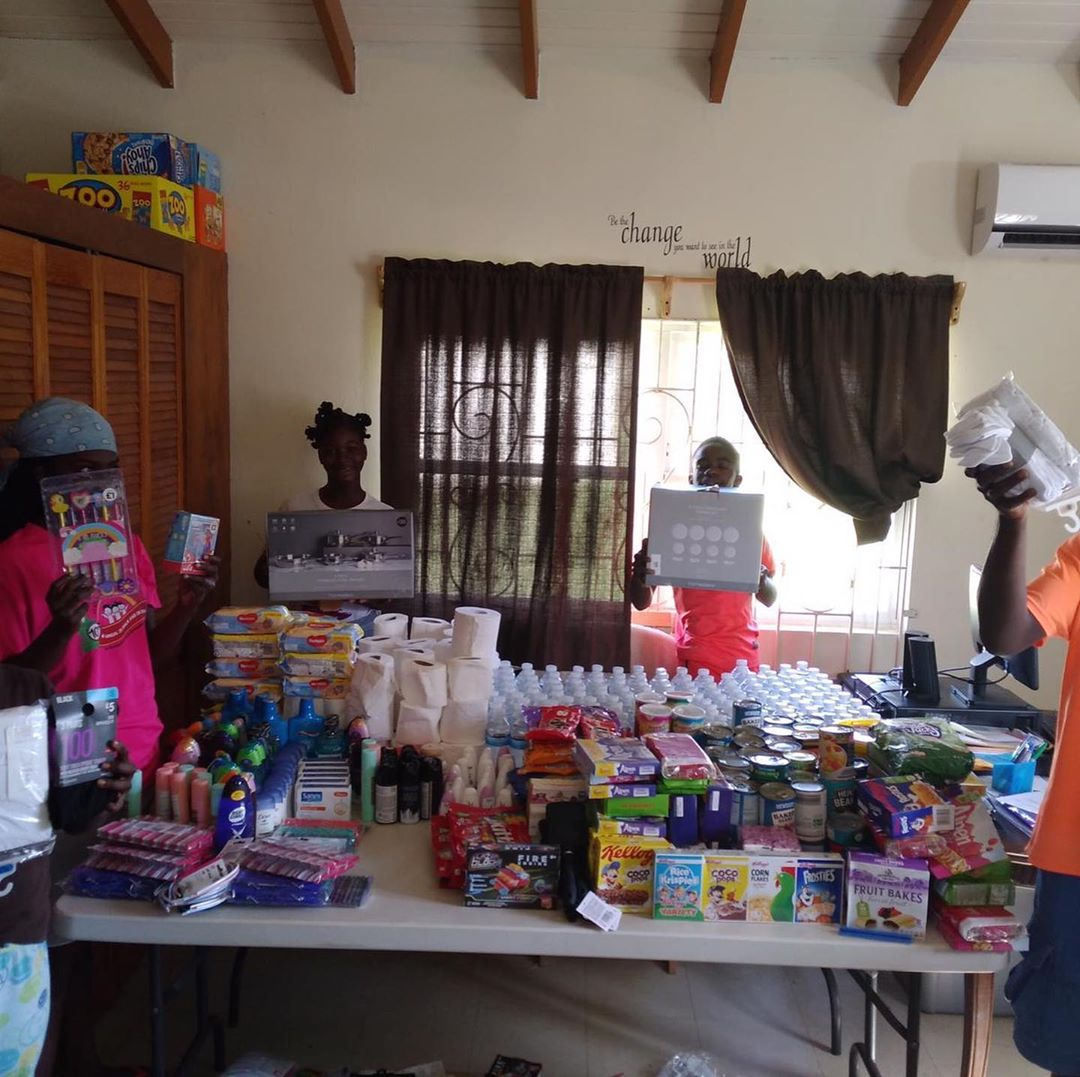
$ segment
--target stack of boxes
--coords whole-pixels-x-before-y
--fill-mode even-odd
[[[211,615],[206,622],[211,632],[212,660],[206,670],[214,679],[204,688],[204,695],[212,701],[223,701],[233,689],[243,688],[251,699],[259,695],[267,695],[280,705],[283,699],[280,634],[290,625],[292,616],[285,606],[261,607],[223,607]]]
[[[165,133],[72,132],[72,173],[28,173],[26,182],[89,207],[97,208],[181,239],[224,251],[225,240],[220,158],[206,148]]]
[[[287,700],[308,698],[323,701],[323,712],[343,710],[346,697],[349,692],[354,665],[357,659],[359,643],[364,632],[358,625],[336,620],[306,619],[285,630],[280,639],[280,664],[284,675],[283,691]]]

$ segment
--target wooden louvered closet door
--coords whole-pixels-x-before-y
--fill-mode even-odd
[[[156,564],[160,562],[172,517],[183,501],[181,286],[178,276],[126,262],[43,243],[0,230],[0,423],[11,421],[36,398],[56,394],[91,403],[107,417],[115,430],[132,520]],[[175,598],[176,577],[160,573],[158,579],[165,606]]]

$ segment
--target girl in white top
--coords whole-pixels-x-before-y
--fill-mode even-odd
[[[306,437],[316,450],[327,477],[327,483],[316,491],[309,491],[292,496],[281,505],[280,512],[364,509],[387,509],[391,507],[368,494],[362,485],[362,471],[367,458],[366,441],[369,437],[370,417],[365,413],[349,414],[325,400],[317,410],[313,424],[305,429]],[[268,586],[267,561],[265,551],[255,566],[255,578],[262,588]]]

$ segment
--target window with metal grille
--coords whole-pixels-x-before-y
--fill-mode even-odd
[[[915,501],[908,501],[896,515],[886,541],[858,548],[850,518],[807,494],[785,474],[762,443],[745,412],[733,378],[719,321],[642,320],[637,455],[635,473],[635,548],[647,532],[650,489],[656,484],[688,482],[693,449],[703,439],[720,434],[740,450],[744,489],[765,493],[765,532],[776,558],[778,601],[771,609],[757,605],[762,661],[771,663],[805,658],[833,673],[846,668],[887,669],[896,665],[902,652],[915,524]],[[669,628],[674,610],[670,588],[661,588],[650,610],[633,615],[638,622]]]

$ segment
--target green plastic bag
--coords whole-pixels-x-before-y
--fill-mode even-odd
[[[879,728],[875,742],[869,746],[869,759],[888,776],[919,777],[935,785],[962,781],[972,770],[975,759],[946,719],[926,716],[885,720]]]

